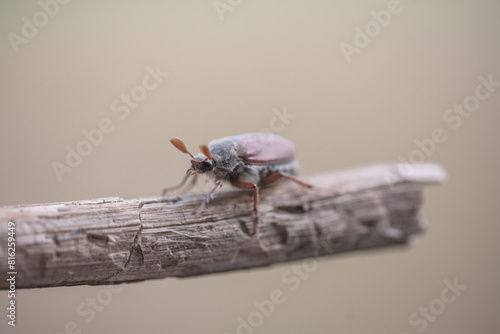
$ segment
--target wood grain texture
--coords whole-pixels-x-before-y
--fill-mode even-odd
[[[0,207],[0,270],[7,273],[7,222],[11,221],[16,223],[16,252],[17,288],[112,284],[167,277],[183,277],[257,267],[310,257],[406,243],[424,230],[423,220],[419,212],[422,202],[422,184],[443,182],[446,176],[439,166],[431,164],[415,165],[386,165],[369,166],[311,176],[304,178],[316,187],[308,190],[288,181],[262,190],[259,205],[260,222],[256,236],[251,236],[254,221],[251,192],[235,190],[220,193],[199,217],[194,212],[204,198],[204,194],[134,199],[108,198],[83,201]],[[4,279],[0,284],[1,289],[7,289],[7,283]]]

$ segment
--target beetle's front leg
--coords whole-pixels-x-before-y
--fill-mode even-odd
[[[214,188],[208,193],[205,199],[200,206],[196,213],[197,216],[199,216],[207,204],[213,199],[215,195],[221,188],[223,184],[222,180],[216,180],[215,183],[216,184]]]
[[[196,183],[198,174],[196,173],[189,173],[187,174],[186,174],[182,181],[178,185],[170,187],[164,188],[162,192],[161,196],[164,196],[169,192],[181,189],[184,185],[189,177],[193,174],[193,178],[191,184],[184,191],[186,192],[193,187]]]

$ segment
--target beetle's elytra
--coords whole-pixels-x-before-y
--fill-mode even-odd
[[[298,162],[296,158],[294,144],[288,140],[276,135],[260,133],[250,133],[213,140],[207,145],[200,145],[200,153],[194,156],[188,151],[181,138],[171,138],[171,142],[177,149],[191,156],[191,167],[187,170],[186,175],[180,184],[174,187],[165,188],[162,194],[164,195],[168,192],[182,187],[189,176],[193,175],[192,186],[196,181],[197,174],[207,174],[215,179],[215,185],[197,211],[199,215],[226,181],[239,189],[254,189],[254,202],[255,226],[252,234],[256,233],[258,221],[258,212],[257,205],[258,201],[259,187],[268,185],[282,177],[289,179],[305,187],[311,188],[311,185],[294,177],[298,169]]]

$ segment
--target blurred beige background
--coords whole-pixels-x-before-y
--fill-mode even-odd
[[[480,77],[500,83],[500,1],[401,1],[398,7],[394,1],[349,2],[345,1],[72,1],[66,4],[43,1],[1,1],[0,6],[0,114],[0,205],[75,200],[112,196],[143,197],[158,195],[163,187],[177,183],[188,166],[188,159],[167,142],[173,136],[181,136],[191,150],[213,138],[270,128],[297,143],[302,175],[380,161],[396,161],[421,158],[442,164],[450,175],[447,185],[426,188],[424,212],[430,229],[412,248],[393,248],[320,259],[318,268],[293,292],[281,277],[293,264],[279,265],[269,268],[188,279],[167,279],[127,285],[120,291],[110,294],[105,286],[19,290],[17,327],[8,327],[5,315],[0,317],[1,333],[238,333],[239,317],[246,319],[257,309],[253,302],[268,299],[275,288],[285,291],[286,301],[258,326],[239,330],[246,333],[497,333],[500,326],[499,214],[498,207],[500,156],[499,148],[500,86],[478,88]],[[112,128],[95,146],[84,148],[92,151],[62,176],[60,183],[53,169],[54,162],[65,164],[67,146],[75,150],[85,137],[82,131],[98,128],[102,121]],[[436,128],[442,129],[447,139],[422,154],[415,141],[427,140]],[[464,288],[451,303],[443,303],[442,290],[456,279]],[[93,312],[88,300],[112,295]],[[446,111],[464,102],[472,112]],[[6,291],[0,291],[2,309],[7,305]],[[157,68],[168,75],[147,78]],[[372,36],[354,36],[366,28]],[[275,120],[285,110],[291,117]],[[129,108],[122,98],[132,95]],[[203,191],[209,184],[203,183],[196,191]],[[347,58],[341,46],[352,52]]]

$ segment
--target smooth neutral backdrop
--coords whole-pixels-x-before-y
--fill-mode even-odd
[[[189,164],[187,157],[169,145],[170,137],[181,136],[191,150],[197,151],[198,145],[223,136],[269,129],[295,142],[303,175],[383,161],[436,162],[444,166],[450,176],[447,185],[426,187],[424,211],[429,229],[412,247],[392,248],[324,258],[295,291],[282,278],[293,263],[261,269],[186,279],[165,279],[125,285],[113,293],[106,287],[78,287],[19,290],[17,327],[8,327],[6,318],[7,294],[0,290],[0,333],[237,333],[241,320],[251,318],[255,327],[238,330],[243,333],[496,333],[500,327],[499,211],[498,206],[500,158],[499,148],[500,96],[500,1],[485,1],[355,1],[73,1],[55,6],[55,0],[0,2],[0,205],[24,204],[118,196],[127,198],[157,196],[163,187],[178,183]],[[260,321],[255,304],[269,298],[274,289],[283,290],[286,300]],[[89,147],[84,133],[103,125],[108,130]],[[66,162],[68,151],[79,149],[85,157]],[[455,281],[462,287],[454,294],[442,290]],[[162,72],[157,81],[147,77],[152,70]],[[207,180],[194,190],[203,191],[211,186]],[[477,88],[489,76],[494,85]],[[54,166],[66,166],[59,179]],[[435,131],[443,133],[438,141],[430,139]],[[471,111],[456,112],[464,102]],[[129,108],[124,100],[132,95]]]

